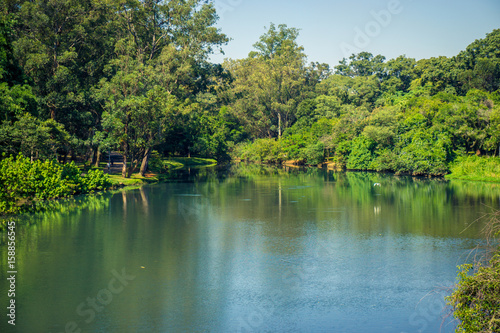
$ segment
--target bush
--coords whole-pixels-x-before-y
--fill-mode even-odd
[[[492,254],[490,260],[485,260],[479,261],[474,264],[459,265],[458,282],[452,294],[446,298],[448,304],[453,310],[454,317],[460,321],[460,322],[455,332],[483,332],[487,333],[500,332],[500,247],[490,247],[493,252],[486,251],[486,254]],[[498,238],[500,235],[500,211],[491,215],[491,219],[486,226],[485,231],[488,244],[495,244],[498,246]],[[472,269],[474,269],[474,274],[469,274]]]
[[[82,177],[80,182],[81,186],[81,193],[89,193],[95,191],[102,191],[107,189],[111,186],[111,182],[107,174],[106,174],[100,170],[96,169],[90,169],[84,177]]]
[[[414,175],[444,175],[449,172],[448,165],[450,157],[451,141],[446,135],[442,134],[433,133],[429,131],[417,131],[411,133],[411,139],[410,143],[402,148],[396,162],[396,172],[401,172],[410,173]]]
[[[490,262],[488,266],[477,265],[475,274],[471,275],[468,273],[474,266],[470,264],[459,266],[458,284],[452,295],[447,298],[448,304],[452,306],[454,310],[454,317],[460,321],[458,326],[456,332],[500,332],[500,255],[497,254]]]
[[[280,142],[273,139],[258,139],[251,143],[242,143],[236,146],[234,150],[234,156],[241,159],[245,161],[254,162],[274,164],[275,163],[281,163],[284,157],[284,155],[282,151]]]
[[[78,167],[72,162],[68,164],[61,164],[54,160],[42,161],[38,160],[31,162],[29,158],[24,157],[20,154],[15,158],[11,156],[0,161],[0,186],[3,190],[0,193],[0,213],[15,213],[24,209],[31,203],[48,199],[54,199],[82,193],[88,193],[97,190],[103,190],[109,188],[111,184],[107,176],[101,170],[90,170],[86,176],[82,176]]]
[[[396,166],[395,162],[398,158],[397,153],[391,150],[387,149],[386,149],[381,150],[376,152],[378,156],[373,160],[372,165],[375,170],[379,172],[384,171],[392,171],[396,170]]]
[[[302,159],[307,161],[307,164],[313,165],[317,165],[322,163],[324,160],[324,145],[321,141],[316,143],[310,144],[305,147],[305,148],[301,150],[301,155]]]

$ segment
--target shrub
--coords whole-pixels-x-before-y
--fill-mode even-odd
[[[29,158],[25,157],[20,154],[15,158],[11,156],[0,161],[0,186],[3,190],[0,193],[0,213],[15,213],[24,209],[31,203],[42,200],[59,198],[82,193],[87,193],[97,190],[103,190],[110,187],[111,184],[107,176],[101,170],[90,170],[86,176],[82,176],[78,167],[72,162],[68,164],[61,164],[54,160],[42,161],[38,160],[31,162]]]
[[[100,170],[96,169],[90,169],[84,177],[82,177],[80,182],[82,191],[84,193],[89,193],[95,191],[100,191],[105,190],[111,186],[111,182],[107,174]]]
[[[487,333],[500,332],[500,247],[489,248],[494,251],[490,260],[485,260],[470,264],[459,266],[458,282],[452,294],[446,298],[448,304],[453,310],[453,316],[460,321],[455,332],[483,332]],[[488,244],[498,244],[498,238],[500,235],[500,212],[495,212],[487,224],[485,230],[486,236],[488,240]],[[471,269],[474,269],[474,273],[470,274]]]
[[[324,144],[321,142],[316,142],[318,143],[313,143],[308,145],[303,149],[301,151],[301,155],[302,159],[307,161],[307,164],[313,165],[317,165],[323,162],[324,160]]]
[[[454,310],[454,315],[460,322],[457,328],[456,332],[500,332],[500,255],[497,254],[490,262],[488,266],[477,265],[475,274],[471,275],[468,272],[473,268],[472,264],[459,266],[459,270],[458,276],[459,282],[451,296],[447,297],[448,304],[452,306]]]
[[[444,134],[431,133],[430,131],[416,131],[411,133],[411,139],[410,143],[402,148],[396,162],[396,172],[402,172],[411,173],[415,175],[444,175],[448,173],[448,164],[450,157],[451,140]]]

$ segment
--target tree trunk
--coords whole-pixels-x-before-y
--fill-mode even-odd
[[[137,160],[133,160],[135,161],[131,161],[131,164],[127,171],[127,177],[125,178],[130,178],[132,174],[136,168],[137,162]]]
[[[282,135],[281,130],[281,114],[282,113],[278,112],[278,136],[280,140]]]
[[[151,150],[152,149],[148,147],[146,150],[141,164],[140,173],[140,174],[143,178],[148,168],[149,161]]]
[[[101,153],[100,148],[97,148],[97,152],[95,158],[95,167],[99,167],[99,165],[101,157]]]
[[[98,148],[96,147],[91,147],[90,150],[90,155],[88,161],[89,161],[89,165],[91,165],[95,164],[96,159],[97,155]]]
[[[123,160],[122,173],[122,177],[127,178],[128,178],[127,175],[127,153],[123,153]]]

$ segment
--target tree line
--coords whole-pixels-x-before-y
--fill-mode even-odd
[[[5,156],[21,154],[34,160],[55,159],[65,162],[78,157],[90,165],[98,165],[102,155],[111,149],[121,151],[124,161],[122,175],[128,177],[137,170],[143,175],[155,150],[161,155],[206,156],[222,161],[232,158],[271,163],[293,160],[309,164],[318,164],[327,160],[339,166],[351,169],[405,172],[417,174],[445,174],[456,157],[469,153],[497,155],[500,142],[500,29],[495,30],[470,45],[456,56],[417,60],[403,56],[388,60],[384,56],[363,52],[342,60],[337,66],[308,61],[303,47],[298,44],[299,30],[285,25],[270,25],[245,59],[227,59],[221,64],[210,63],[209,56],[229,42],[229,38],[215,26],[218,17],[212,2],[199,0],[88,0],[30,1],[2,0],[0,19],[0,152]]]

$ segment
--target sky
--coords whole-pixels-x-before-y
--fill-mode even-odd
[[[232,39],[223,49],[225,54],[216,53],[211,58],[212,62],[220,63],[226,58],[239,59],[247,57],[260,36],[265,33],[271,22],[277,25],[281,24],[300,29],[298,44],[304,46],[309,62],[326,63],[333,67],[344,57],[348,58],[351,54],[366,51],[375,55],[380,54],[389,59],[404,55],[418,60],[432,57],[456,55],[476,39],[483,38],[494,29],[500,29],[500,0],[329,0],[301,0],[213,0],[220,18],[217,27]]]

